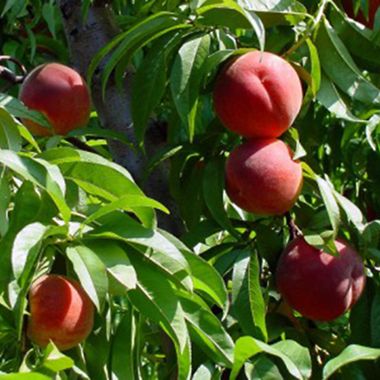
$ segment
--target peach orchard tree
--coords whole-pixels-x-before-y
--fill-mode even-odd
[[[380,17],[375,0],[265,0],[91,0],[0,0],[1,23],[0,166],[0,379],[34,380],[57,379],[127,380],[136,379],[380,379],[380,329]],[[271,52],[289,62],[302,82],[302,107],[291,127],[278,137],[294,151],[291,159],[302,164],[303,186],[295,204],[285,213],[263,216],[239,207],[225,187],[225,165],[230,153],[248,139],[226,128],[214,110],[213,89],[222,67],[253,51]],[[65,135],[36,136],[23,124],[30,119],[46,128],[52,127],[46,115],[26,106],[19,99],[20,85],[29,71],[46,62],[58,62],[74,68],[87,80],[93,104],[88,124]],[[29,291],[33,282],[48,272],[77,280],[95,309],[92,332],[75,347],[64,351],[52,337],[47,345],[40,345],[27,332],[31,313]],[[354,292],[355,279],[345,274],[350,261],[329,272],[342,253],[335,239],[343,239],[366,275],[366,286],[354,306],[348,300],[338,316],[317,319]],[[275,277],[280,256],[292,240],[302,241],[294,255],[309,254],[308,259],[293,269],[291,259],[283,259],[280,284]],[[238,96],[226,90],[224,108],[244,102],[249,94]],[[301,297],[317,315],[316,319],[296,304]],[[258,196],[268,191],[260,179],[254,182]],[[279,174],[276,189],[281,191],[288,178]],[[283,96],[293,100],[295,93],[285,88]],[[265,121],[265,110],[258,108],[256,117]],[[52,298],[60,301],[69,297],[59,292]],[[316,271],[307,272],[321,254]],[[244,112],[237,115],[244,124]]]

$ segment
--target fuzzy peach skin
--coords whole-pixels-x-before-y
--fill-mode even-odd
[[[77,345],[85,339],[90,333],[93,327],[94,312],[94,308],[92,303],[88,296],[78,282],[61,275],[44,275],[32,284],[29,294],[30,315],[27,328],[27,335],[37,345],[45,347],[51,339],[60,350],[67,350]]]
[[[368,16],[368,20],[360,9],[356,16],[354,13],[353,4],[353,0],[343,0],[342,3],[344,9],[349,17],[352,18],[368,27],[368,28],[373,29],[374,25],[375,17],[377,11],[380,6],[380,0],[369,0]]]
[[[45,128],[30,120],[23,120],[24,124],[36,135],[41,136],[46,136],[54,134],[65,135],[72,130],[85,126],[89,120],[90,110],[90,96],[88,88],[83,78],[74,70],[64,65],[57,63],[49,63],[39,66],[31,71],[25,79],[22,85],[19,98],[28,108],[42,112],[47,118],[51,124],[53,130]]]
[[[245,137],[278,137],[291,126],[301,108],[303,96],[301,82],[296,72],[290,64],[278,55],[267,52],[254,51],[247,53],[232,61],[220,72],[215,83],[213,95],[215,111],[225,127]]]
[[[343,314],[357,302],[365,286],[364,266],[360,255],[346,242],[339,239],[335,241],[339,256],[333,256],[308,244],[303,238],[299,237],[292,241],[285,250],[279,260],[276,275],[276,282],[279,291],[291,307],[309,319],[320,321],[331,321]]]
[[[244,210],[257,214],[266,215],[281,215],[290,209],[295,203],[302,188],[303,180],[301,164],[293,159],[293,153],[285,143],[277,139],[270,138],[266,139],[252,139],[239,146],[232,151],[226,163],[225,171],[226,185],[226,191],[232,201]]]

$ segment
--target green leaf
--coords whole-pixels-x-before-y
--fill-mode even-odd
[[[251,253],[251,249],[247,249],[240,251],[237,255],[236,262],[233,267],[232,282],[232,295],[233,313],[236,317],[245,334],[250,334],[263,340],[267,340],[268,334],[267,334],[265,318],[266,313],[266,309],[260,285],[260,269],[257,255]]]
[[[44,356],[42,360],[41,366],[55,373],[71,368],[75,365],[73,359],[63,354],[55,347],[53,343],[50,342],[44,351]]]
[[[19,118],[27,119],[37,123],[46,128],[50,128],[50,125],[48,121],[42,113],[28,109],[22,102],[17,99],[5,94],[0,94],[0,107],[5,108],[5,110],[9,112],[12,116]]]
[[[200,365],[194,373],[191,379],[192,380],[213,380],[213,375],[214,369],[212,364],[210,363],[207,364],[209,365],[205,364]]]
[[[210,44],[211,40],[209,34],[194,38],[184,43],[179,50],[171,71],[170,80],[172,96],[178,112],[182,120],[188,127],[189,139],[192,141],[195,129],[195,119],[200,88],[202,80],[203,68],[209,53]]]
[[[138,284],[136,289],[128,291],[128,296],[133,304],[140,312],[153,321],[158,322],[172,340],[175,345],[179,367],[179,378],[186,379],[190,370],[190,363],[188,347],[189,341],[188,331],[186,325],[184,313],[179,299],[174,290],[173,286],[163,274],[144,264],[144,261],[136,255],[130,258],[134,266],[138,276]]]
[[[325,18],[319,28],[316,41],[321,62],[323,69],[333,82],[343,91],[353,99],[360,101],[367,104],[380,104],[380,90],[363,76],[361,72],[352,59],[347,49],[327,20]]]
[[[117,47],[111,58],[107,64],[107,69],[103,72],[102,81],[102,85],[103,89],[112,71],[118,62],[128,50],[132,51],[132,47],[137,48],[143,46],[151,36],[178,23],[178,19],[173,12],[160,12],[145,18],[131,27],[125,32],[121,33],[99,51],[92,60],[87,73],[87,83],[91,84],[93,75],[94,75],[96,69],[105,56]]]
[[[86,342],[84,346],[84,351],[86,364],[83,377],[87,380],[95,379],[100,380],[110,380],[110,367],[110,356],[112,347],[110,339],[110,332],[107,330],[110,325],[109,316],[101,319],[97,324],[97,328],[86,338]]]
[[[238,0],[242,7],[255,12],[262,20],[266,27],[280,24],[287,24],[296,25],[308,15],[306,7],[301,2],[292,0]]]
[[[18,152],[21,148],[21,137],[18,128],[18,124],[16,121],[4,108],[0,107],[0,149],[9,149],[13,151]]]
[[[362,360],[377,360],[380,356],[380,349],[379,349],[352,344],[347,347],[336,357],[332,359],[327,362],[323,369],[323,380],[327,379],[342,367],[350,363]]]
[[[271,346],[282,353],[295,363],[303,378],[308,379],[312,376],[312,363],[310,353],[308,348],[301,345],[295,341],[291,340],[286,340],[275,343]]]
[[[225,210],[223,196],[225,184],[224,177],[224,159],[220,158],[215,158],[206,165],[202,183],[204,200],[212,216],[220,225],[222,227],[227,230],[233,235],[237,235],[236,231],[234,230]]]
[[[184,295],[181,299],[181,304],[185,314],[185,318],[192,336],[192,340],[196,342],[212,359],[225,366],[232,367],[233,359],[233,354],[234,344],[232,339],[226,331],[219,320],[199,298],[195,296],[190,297]]]
[[[108,280],[106,271],[106,267],[104,264],[94,251],[85,246],[76,246],[74,247],[68,247],[66,251],[67,256],[72,263],[74,270],[78,277],[82,286],[100,313],[102,311],[105,301],[108,289]]]
[[[8,229],[8,209],[11,197],[11,190],[9,182],[6,176],[6,172],[4,169],[0,175],[0,237],[3,237],[6,233]]]
[[[242,8],[238,3],[232,0],[223,0],[215,2],[213,1],[207,2],[201,7],[197,9],[198,18],[198,22],[204,25],[219,26],[225,26],[234,29],[253,29],[257,36],[261,50],[264,50],[265,40],[265,28],[261,20],[253,11]]]
[[[118,242],[111,240],[97,240],[91,241],[86,241],[86,246],[91,249],[104,264],[109,275],[110,286],[110,290],[113,294],[118,289],[117,284],[119,284],[124,290],[121,294],[125,294],[125,290],[137,288],[136,287],[137,281],[136,273],[125,251]],[[113,283],[112,279],[118,283]]]
[[[121,166],[114,163],[96,154],[68,148],[54,148],[43,152],[39,157],[56,165],[60,168],[64,177],[73,181],[84,190],[89,193],[110,201],[115,201],[121,197],[129,195],[135,195],[144,196],[144,194],[135,183],[129,172]],[[156,223],[154,211],[150,208],[144,207],[135,207],[134,211],[142,222],[149,227],[153,227]]]
[[[253,363],[248,362],[244,365],[245,373],[246,377],[247,375],[248,380],[283,380],[283,376],[282,376],[280,371],[273,361],[268,358],[264,356],[259,356],[252,361]]]
[[[134,355],[136,355],[135,350],[135,340],[136,322],[133,313],[132,308],[130,307],[118,326],[113,339],[111,358],[112,356],[111,363],[112,378],[121,379],[134,379],[135,377]]]
[[[177,31],[162,41],[160,40],[152,46],[147,54],[139,66],[133,80],[131,104],[131,109],[133,120],[133,125],[137,139],[141,143],[143,140],[149,118],[154,109],[159,103],[165,93],[167,82],[167,73],[168,59],[174,49],[180,41],[183,36],[183,31]]]
[[[162,270],[178,277],[184,286],[191,288],[191,284],[188,280],[189,266],[184,256],[173,243],[166,238],[163,234],[156,230],[149,229],[144,227],[127,215],[119,213],[118,217],[114,217],[102,226],[95,229],[87,235],[90,238],[96,237],[97,238],[114,239],[126,242],[135,246],[144,248],[142,251],[148,260],[159,266]],[[145,250],[149,248],[153,250]]]
[[[182,251],[186,259],[189,264],[190,270],[194,285],[194,288],[199,291],[206,294],[217,303],[218,306],[226,310],[227,306],[227,290],[224,282],[222,278],[216,270],[203,259],[195,254],[191,252],[187,251]]]
[[[169,210],[159,202],[145,196],[139,195],[126,195],[100,208],[95,212],[88,217],[83,223],[85,224],[89,224],[98,219],[116,210],[120,210],[131,211],[137,210],[135,214],[139,214],[139,210],[142,208],[148,208],[150,209],[155,208],[169,214]]]
[[[286,355],[282,352],[274,347],[264,343],[251,337],[242,337],[237,340],[235,347],[234,363],[230,378],[231,380],[235,380],[240,370],[243,365],[249,358],[258,354],[262,352],[275,356],[282,360],[283,363],[290,374],[299,380],[303,380],[303,375],[302,371],[298,368],[296,363]],[[292,343],[293,347],[298,343],[294,342]],[[302,349],[302,346],[297,345]],[[288,340],[283,342],[289,342]]]
[[[340,212],[338,204],[334,195],[334,190],[330,184],[326,181],[320,177],[317,177],[316,181],[326,208],[329,218],[331,224],[333,228],[334,233],[335,237],[338,232],[339,226],[341,222],[340,217]]]
[[[21,2],[18,0],[7,0],[3,9],[1,16],[2,17],[13,7],[19,3]]]
[[[227,290],[223,279],[213,266],[211,265],[201,257],[190,251],[184,243],[172,235],[165,231],[160,229],[159,232],[178,248],[184,256],[188,264],[195,290],[197,290],[207,295],[220,307],[226,311],[228,305]]]
[[[62,216],[67,222],[70,218],[71,210],[67,205],[64,198],[65,190],[65,182],[59,169],[54,165],[52,165],[45,161],[31,158],[18,156],[15,152],[7,150],[0,150],[0,162],[8,167],[26,180],[30,181],[35,184],[46,190],[62,214]]]
[[[269,226],[262,224],[258,224],[255,228],[257,244],[258,251],[261,257],[263,257],[268,263],[272,271],[274,271],[276,267],[279,256],[283,250],[284,246],[283,235]]]
[[[372,69],[378,70],[380,63],[380,45],[374,38],[373,40],[371,31],[359,28],[357,24],[346,16],[339,8],[333,5],[330,14],[330,20],[335,31],[340,37],[351,54],[353,54],[358,62],[370,67]]]
[[[312,41],[311,42],[311,38],[306,40],[308,46],[310,58],[311,72],[311,83],[309,87],[305,96],[306,97],[308,97],[310,91],[310,96],[314,99],[316,96],[320,88],[321,82],[321,69],[318,52],[316,47]]]
[[[51,376],[46,376],[42,374],[38,373],[21,373],[17,372],[19,373],[4,374],[0,374],[0,379],[3,380],[51,380]]]
[[[188,229],[190,230],[199,223],[203,213],[204,207],[202,188],[199,184],[202,183],[204,175],[204,169],[202,165],[199,165],[199,161],[191,160],[182,172],[179,190],[177,197],[177,201],[181,215]],[[176,179],[177,175],[172,173],[172,178]]]
[[[334,198],[335,196],[337,202],[344,212],[346,216],[348,221],[352,222],[359,231],[362,231],[364,228],[363,221],[364,223],[363,215],[361,211],[355,204],[345,197],[340,194],[336,191],[334,191]]]
[[[41,200],[34,187],[31,183],[26,181],[21,186],[17,192],[14,201],[14,208],[10,216],[10,223],[6,234],[0,241],[1,261],[2,265],[0,265],[0,293],[5,290],[5,288],[9,282],[13,277],[12,273],[11,256],[12,248],[14,240],[17,234],[22,228],[36,220],[37,217],[41,208]]]
[[[208,75],[212,74],[215,75],[218,71],[220,67],[220,65],[230,58],[232,56],[238,55],[238,52],[240,52],[244,49],[236,50],[230,49],[227,49],[223,50],[219,50],[213,53],[208,56],[205,65],[204,72]],[[243,50],[246,51],[246,49]]]
[[[49,30],[54,38],[56,38],[56,27],[57,23],[56,16],[56,6],[54,3],[50,2],[51,3],[47,3],[43,4],[42,9],[42,15],[44,19],[45,19],[48,26]]]
[[[348,106],[344,100],[334,84],[326,75],[322,75],[321,82],[319,90],[317,94],[317,100],[336,117],[349,121],[354,122],[365,123],[365,121],[358,118],[353,115],[350,110]]]
[[[11,254],[13,274],[15,278],[20,284],[20,286],[24,286],[27,278],[30,278],[36,263],[41,248],[42,242],[49,227],[37,222],[25,226],[16,236],[14,240]]]
[[[183,27],[183,25],[179,25],[179,19],[175,13],[167,12],[160,12],[145,18],[137,24],[130,28],[125,32],[121,34],[122,38],[119,45],[115,49],[105,66],[102,76],[102,93],[105,94],[106,85],[112,73],[117,65],[121,62],[123,63],[122,67],[126,67],[134,51],[143,47],[153,40],[170,31],[179,27]]]
[[[262,293],[261,286],[260,276],[261,272],[260,263],[257,254],[253,254],[255,255],[251,255],[248,270],[248,279],[249,301],[255,325],[259,328],[265,340],[267,340],[268,336],[266,325],[266,306],[264,298]]]
[[[373,151],[377,150],[375,139],[376,134],[375,132],[379,126],[380,124],[380,116],[376,114],[375,113],[368,121],[368,123],[366,127],[366,136],[368,143]]]

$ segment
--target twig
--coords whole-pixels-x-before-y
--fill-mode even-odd
[[[23,82],[24,78],[24,76],[22,75],[17,75],[12,71],[6,67],[4,66],[0,66],[0,77],[5,80],[11,83],[12,84],[18,84]]]
[[[89,146],[85,143],[74,137],[67,137],[66,140],[79,149],[93,153],[98,153],[95,149]]]
[[[27,71],[25,67],[17,58],[7,55],[0,55],[0,62],[3,62],[10,61],[16,64],[20,69],[24,77],[25,76],[27,75]]]
[[[316,15],[311,24],[306,30],[302,37],[281,56],[285,58],[289,56],[294,52],[300,48],[312,34],[313,32],[318,26],[324,14],[325,9],[330,0],[322,0],[319,8]]]
[[[293,240],[297,238],[298,237],[302,236],[302,232],[298,226],[296,225],[289,212],[288,211],[285,215],[290,234],[291,240]]]
[[[9,83],[9,85],[1,89],[2,93],[10,89],[9,88],[16,84],[22,83],[27,75],[27,71],[23,64],[16,58],[6,55],[0,55],[0,62],[5,62],[10,61],[14,63],[18,66],[22,73],[22,75],[18,75],[8,68],[4,66],[0,65],[0,77]]]

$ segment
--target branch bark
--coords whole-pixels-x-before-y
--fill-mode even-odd
[[[142,184],[147,161],[146,156],[138,149],[132,126],[131,105],[131,87],[133,76],[131,69],[125,75],[125,86],[121,92],[112,79],[108,82],[105,97],[102,97],[101,84],[101,75],[107,60],[107,57],[96,70],[91,88],[93,103],[103,127],[123,133],[136,149],[131,149],[120,142],[110,141],[110,148],[115,161],[128,169],[138,184],[142,187],[146,194],[166,205],[171,212],[170,216],[158,214],[159,226],[178,236],[183,232],[183,226],[176,206],[170,195],[168,185],[168,168],[167,164],[159,166],[146,181]],[[84,23],[81,8],[81,2],[74,0],[59,0],[59,6],[61,11],[64,28],[71,55],[72,64],[84,77],[94,55],[112,39],[119,31],[112,11],[105,1],[96,1],[90,9],[87,18]],[[162,131],[153,124],[147,131],[145,146],[148,158],[165,143],[166,137]]]

